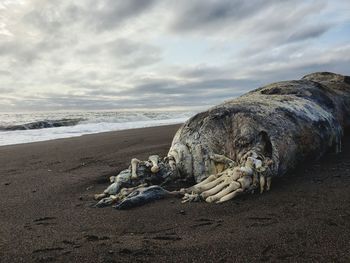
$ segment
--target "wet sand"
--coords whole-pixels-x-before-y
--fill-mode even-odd
[[[219,205],[200,203],[181,204],[180,199],[166,199],[126,211],[119,211],[109,207],[100,209],[91,207],[93,194],[101,192],[108,184],[108,177],[129,166],[130,158],[146,159],[151,153],[165,156],[178,125],[105,133],[51,141],[0,147],[0,262],[190,262],[274,262],[278,261],[293,262],[350,262],[350,135],[344,140],[343,152],[337,155],[331,153],[321,160],[301,167],[284,178],[275,179],[272,183],[272,189],[269,193],[242,196],[232,201]]]

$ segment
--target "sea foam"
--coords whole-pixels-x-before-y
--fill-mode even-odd
[[[0,124],[0,145],[8,145],[42,141],[80,136],[86,134],[91,134],[111,131],[124,130],[136,128],[148,127],[182,123],[195,113],[191,112],[82,112],[54,113],[36,113],[14,114],[0,114],[1,121]],[[75,122],[63,122],[70,125],[61,125],[63,120],[67,119],[80,120]],[[58,124],[62,126],[57,127],[53,126]],[[14,129],[19,126],[21,129]],[[9,127],[7,130],[3,127]]]

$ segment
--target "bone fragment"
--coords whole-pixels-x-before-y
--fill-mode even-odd
[[[214,174],[209,176],[208,178],[197,184],[194,186],[200,186],[206,184],[215,180],[221,176],[223,174],[221,173],[219,174]]]
[[[252,182],[252,177],[250,176],[243,176],[242,178],[238,179],[238,181],[241,185],[242,189],[245,190],[249,188],[251,186]]]
[[[251,167],[245,166],[246,167],[241,167],[240,170],[243,174],[249,176],[253,175],[253,171]]]
[[[268,177],[267,178],[266,190],[269,191],[271,187],[272,176],[271,178],[270,176]]]
[[[185,193],[185,194],[181,202],[183,203],[192,202],[197,202],[201,200],[201,199],[200,195],[192,192],[193,193]]]
[[[149,162],[150,160],[152,164],[151,171],[153,173],[157,173],[159,170],[160,169],[158,165],[159,160],[159,156],[157,155],[153,155],[149,156]]]
[[[107,195],[106,193],[102,193],[100,194],[95,194],[94,197],[95,200],[99,200],[108,196]]]
[[[138,178],[137,173],[137,166],[141,161],[135,158],[134,157],[131,161],[131,179],[136,179]]]
[[[265,176],[261,174],[260,177],[260,193],[263,193],[265,186]]]

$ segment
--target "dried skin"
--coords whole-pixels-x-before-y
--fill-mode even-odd
[[[141,169],[145,163],[133,161],[131,165],[132,185],[140,183],[137,169],[148,172],[142,174],[141,178],[156,176],[161,176],[167,183],[179,178],[193,178],[198,184],[181,191],[184,196],[183,202],[202,200],[219,203],[229,200],[242,193],[258,189],[262,192],[270,189],[272,177],[282,176],[302,162],[319,158],[328,151],[332,149],[336,151],[341,151],[341,140],[344,130],[350,126],[350,77],[325,72],[310,74],[299,80],[287,81],[274,83],[250,92],[238,98],[226,102],[194,116],[190,119],[179,129],[174,138],[167,157],[164,161],[160,161],[158,156],[149,156],[150,169]],[[157,199],[156,195],[152,197],[147,189],[150,200]]]

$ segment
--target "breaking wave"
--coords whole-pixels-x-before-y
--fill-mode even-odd
[[[65,119],[51,120],[46,120],[38,121],[22,124],[4,126],[0,126],[0,131],[7,131],[26,130],[39,129],[50,128],[68,126],[74,126],[81,122],[82,121],[86,120],[82,118],[70,119],[63,118]]]
[[[164,111],[160,112],[144,111],[135,112],[119,111],[91,111],[89,112],[55,112],[23,113],[0,113],[0,145],[7,145],[42,141],[79,136],[87,134],[147,127],[182,123],[186,121],[189,117],[193,116],[195,112],[191,111]]]

